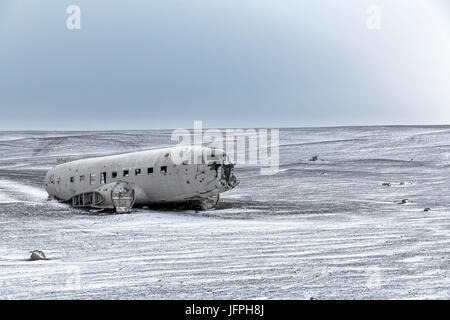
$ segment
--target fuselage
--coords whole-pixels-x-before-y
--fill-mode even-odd
[[[95,191],[111,183],[118,182],[125,182],[133,188],[135,193],[135,204],[141,205],[162,202],[173,202],[187,200],[206,199],[217,195],[234,187],[237,182],[232,172],[233,166],[229,161],[225,153],[221,150],[198,146],[178,146],[176,147],[144,151],[72,161],[58,165],[48,171],[45,179],[46,189],[49,195],[62,200],[67,201],[80,194]]]

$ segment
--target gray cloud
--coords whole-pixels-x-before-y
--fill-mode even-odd
[[[205,127],[342,125],[450,123],[449,102],[450,66],[447,58],[450,54],[449,21],[437,11],[443,1],[358,1],[354,0],[301,2],[288,0],[274,1],[151,1],[145,4],[139,1],[39,1],[5,2],[10,5],[0,31],[3,46],[0,55],[0,107],[2,111],[1,127],[7,129],[142,129],[169,127],[190,127],[195,119],[204,120]],[[80,5],[82,12],[82,30],[70,31],[65,28],[66,6],[73,3]],[[382,12],[382,27],[378,32],[366,29],[366,6],[379,3]]]

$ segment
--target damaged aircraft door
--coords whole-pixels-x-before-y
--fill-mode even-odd
[[[117,213],[131,213],[132,209],[135,199],[135,191],[125,182],[120,182],[112,189],[111,193],[111,197],[112,203],[115,208]]]

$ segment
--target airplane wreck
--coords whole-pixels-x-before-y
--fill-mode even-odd
[[[96,211],[111,209],[118,213],[130,213],[135,206],[155,206],[185,208],[200,210],[207,210],[216,206],[219,201],[220,194],[237,186],[239,182],[234,175],[234,165],[223,150],[199,146],[176,146],[176,147],[136,152],[78,160],[59,161],[56,166],[48,171],[45,180],[45,186],[50,198],[70,203],[74,208],[86,208]]]

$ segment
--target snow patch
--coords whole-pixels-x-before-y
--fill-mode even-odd
[[[11,203],[17,202],[17,201],[7,196],[1,192],[1,189],[0,191],[0,204]]]
[[[48,196],[46,191],[29,185],[22,184],[8,180],[0,180],[0,189],[8,190],[7,191],[8,193],[21,194],[26,196],[28,201],[29,200],[36,200],[34,201],[42,200],[42,201],[46,200],[47,196]]]

